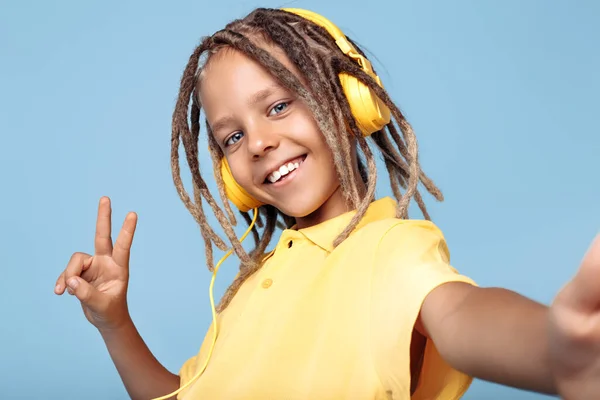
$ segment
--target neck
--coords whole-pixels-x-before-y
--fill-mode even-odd
[[[339,184],[338,186],[330,197],[314,212],[304,217],[300,217],[296,218],[296,226],[298,230],[316,225],[345,213],[353,210],[355,208],[345,200],[341,186]],[[364,183],[361,179],[357,184],[359,194],[359,198],[364,198],[366,194],[366,187]]]

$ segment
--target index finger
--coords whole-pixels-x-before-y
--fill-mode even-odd
[[[111,236],[111,210],[110,199],[107,197],[102,197],[99,202],[96,226],[95,239],[95,255],[112,255],[113,246]]]

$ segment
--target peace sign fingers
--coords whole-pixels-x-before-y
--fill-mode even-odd
[[[99,200],[94,242],[95,252],[93,256],[81,253],[75,253],[58,279],[54,290],[57,295],[63,294],[66,288],[69,287],[69,293],[75,295],[80,302],[87,318],[93,325],[100,329],[114,328],[127,319],[128,312],[126,298],[129,275],[129,256],[137,221],[137,214],[129,213],[125,219],[123,226],[114,244],[111,237],[111,200],[105,196]]]

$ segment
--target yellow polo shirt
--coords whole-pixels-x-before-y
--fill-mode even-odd
[[[230,304],[218,317],[220,331],[213,354],[203,375],[177,398],[188,400],[220,400],[263,399],[267,400],[344,399],[410,399],[410,344],[414,325],[425,297],[437,286],[450,281],[475,282],[457,273],[449,264],[448,250],[442,233],[433,223],[421,220],[403,220],[394,218],[396,202],[389,197],[373,202],[353,234],[334,250],[331,243],[351,219],[353,211],[306,229],[284,230],[275,249],[267,258],[262,268],[245,282]],[[453,369],[443,361],[432,342],[428,341],[418,387],[412,399],[459,399],[470,385],[472,378]],[[209,329],[199,353],[184,364],[180,372],[182,385],[190,380],[204,363],[214,334]]]

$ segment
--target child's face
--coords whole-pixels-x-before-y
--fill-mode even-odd
[[[299,226],[303,217],[312,221],[303,225],[316,223],[345,211],[339,181],[335,170],[331,151],[306,105],[289,91],[279,85],[276,79],[255,62],[240,52],[227,49],[213,56],[203,74],[201,81],[200,100],[216,140],[226,156],[235,179],[248,193],[267,204],[271,204],[286,214],[297,218]],[[268,51],[301,79],[300,75],[281,51],[270,47]]]

